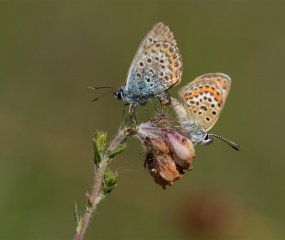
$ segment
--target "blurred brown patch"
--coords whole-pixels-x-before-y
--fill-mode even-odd
[[[212,190],[208,191],[200,192],[190,197],[190,196],[184,199],[177,213],[176,217],[177,223],[184,233],[193,236],[193,233],[201,237],[208,239],[222,239],[231,237],[235,237],[239,233],[242,226],[244,213],[244,208],[240,201],[233,195],[225,191],[215,191]]]

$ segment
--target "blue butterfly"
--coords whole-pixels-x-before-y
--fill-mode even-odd
[[[128,72],[125,86],[122,87],[113,92],[115,98],[125,101],[127,105],[130,105],[129,112],[134,112],[137,105],[146,105],[147,102],[153,98],[158,98],[163,105],[170,103],[170,96],[167,90],[180,83],[182,75],[183,64],[180,52],[173,34],[167,25],[162,22],[159,22],[150,30],[141,43],[132,62]]]

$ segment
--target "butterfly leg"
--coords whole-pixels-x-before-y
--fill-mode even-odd
[[[136,105],[132,104],[129,104],[129,114],[135,114],[136,109]]]
[[[150,101],[154,108],[157,113],[162,114],[162,113],[156,106],[152,100]]]
[[[149,118],[150,121],[151,119],[149,112],[149,110],[147,106],[148,105],[144,105],[146,110],[146,112]]]
[[[132,104],[129,104],[129,113],[133,118],[134,116],[135,126],[137,122],[136,116],[135,112],[136,114],[136,105]]]
[[[125,116],[125,107],[129,105],[130,104],[126,103],[123,105],[123,120]]]

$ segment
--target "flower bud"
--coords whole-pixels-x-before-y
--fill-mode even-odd
[[[161,114],[159,117],[148,122],[140,124],[137,128],[137,132],[135,136],[141,141],[146,151],[146,158],[145,165],[148,169],[155,182],[164,188],[168,185],[172,185],[176,181],[183,177],[185,171],[192,170],[192,161],[195,156],[194,146],[190,140],[181,134],[171,126],[171,122],[169,118]]]
[[[176,181],[180,179],[183,175],[181,175],[177,169],[175,164],[173,160],[171,159],[170,155],[165,154],[161,155],[155,155],[151,153],[148,153],[146,157],[146,163],[148,168],[151,175],[154,179],[155,183],[159,184],[160,185],[165,189],[166,185],[171,185]]]
[[[174,134],[166,134],[173,151],[173,157],[175,162],[179,165],[185,170],[191,170],[192,168],[191,162],[195,156],[195,152],[194,147],[192,143],[189,139],[177,132]]]
[[[157,136],[156,137],[148,138],[147,136],[146,141],[146,145],[148,149],[148,151],[153,152],[155,154],[165,153],[168,154],[169,152],[169,148],[166,143],[161,137]]]

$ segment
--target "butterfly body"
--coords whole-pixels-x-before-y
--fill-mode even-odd
[[[150,30],[141,43],[133,60],[129,69],[126,81],[126,85],[114,92],[113,95],[120,100],[124,100],[128,104],[133,106],[144,105],[153,98],[163,98],[165,95],[168,89],[180,83],[182,75],[182,71],[183,65],[181,56],[175,39],[173,34],[168,27],[163,22],[159,22]]]
[[[212,137],[218,137],[225,141],[235,148],[239,147],[239,145],[235,144],[228,140],[216,135],[208,133],[208,132],[214,125],[218,119],[225,104],[231,85],[231,79],[228,75],[221,73],[208,73],[210,74],[205,74],[197,78],[182,88],[179,92],[180,97],[182,100],[182,104],[174,98],[171,98],[171,107],[173,108],[177,115],[182,128],[185,134],[190,137],[192,142],[204,145],[210,144],[215,139]]]
[[[186,136],[190,138],[193,143],[195,143],[203,141],[206,137],[205,135],[206,133],[201,127],[200,125],[193,121],[193,119],[189,117],[188,113],[185,107],[181,102],[174,98],[171,98],[171,104],[172,110],[173,108],[176,113],[178,118],[181,126],[181,128]]]

